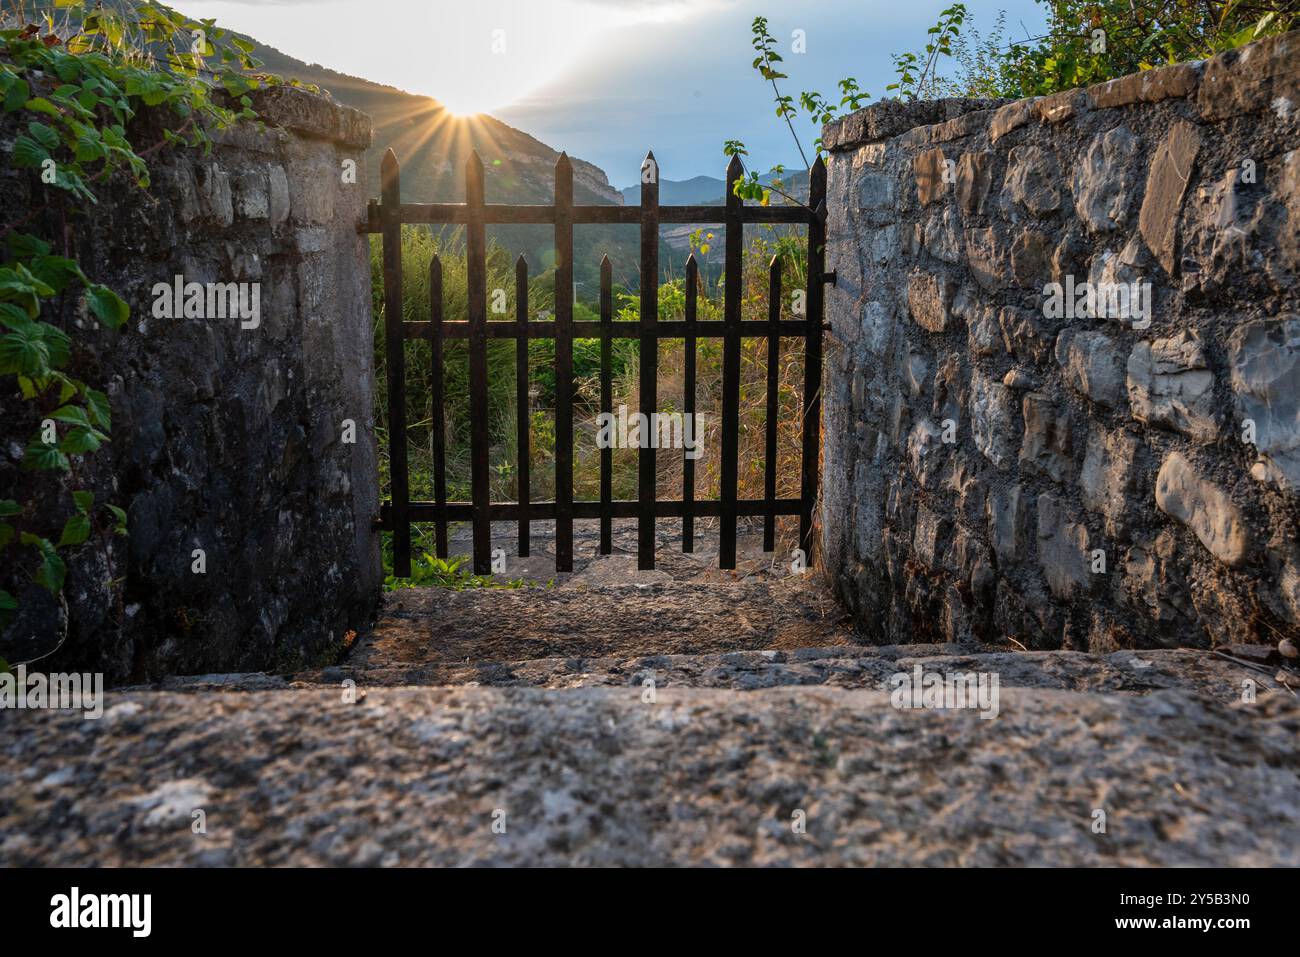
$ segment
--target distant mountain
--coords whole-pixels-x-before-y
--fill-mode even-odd
[[[700,175],[687,180],[678,181],[663,179],[660,183],[660,204],[665,205],[720,205],[724,203],[726,183],[722,178]],[[782,189],[802,202],[806,201],[808,176],[807,170],[787,171],[779,177],[783,180]],[[640,183],[619,190],[625,205],[638,205],[640,201]],[[760,182],[769,185],[778,177],[770,173],[759,176]]]
[[[660,180],[660,205],[698,205],[717,206],[724,205],[726,184],[724,179],[701,175],[684,181]],[[672,251],[667,260],[679,275],[685,258],[691,251],[690,239],[699,227],[692,225],[671,224],[661,226],[661,242]],[[806,202],[808,194],[808,174],[805,169],[780,175],[782,191],[800,202]],[[707,275],[713,277],[721,270],[722,244],[710,242],[711,254],[696,254]],[[620,189],[625,205],[640,205],[640,184]],[[770,186],[778,177],[772,173],[759,176],[760,182]],[[780,195],[773,195],[772,202],[779,204],[789,201]],[[789,227],[776,227],[783,231]],[[756,228],[748,227],[747,233]]]
[[[304,62],[249,37],[265,70],[320,86],[339,102],[366,112],[373,120],[374,142],[366,161],[369,195],[379,196],[379,165],[385,150],[392,147],[400,163],[403,201],[411,202],[464,202],[464,169],[471,150],[477,150],[485,169],[485,192],[488,203],[546,204],[553,200],[554,166],[560,151],[486,114],[467,120],[452,116],[438,101]],[[613,265],[614,281],[629,288],[638,287],[639,233],[635,225],[580,226],[576,234],[574,271],[583,299],[597,299],[600,258],[608,253]],[[524,253],[534,275],[554,266],[553,228],[545,225],[488,227],[488,236],[515,254]],[[571,156],[574,172],[574,199],[577,204],[622,205],[622,197],[598,166]],[[665,260],[673,254],[666,246],[660,247]]]
[[[676,205],[721,204],[725,183],[723,179],[702,175],[687,180],[677,181],[664,179],[660,181],[659,201],[662,205]],[[639,205],[641,186],[637,184],[619,190],[625,205]]]
[[[386,148],[393,148],[401,165],[402,198],[411,202],[464,202],[464,166],[471,149],[476,149],[484,163],[486,200],[499,203],[545,204],[553,200],[553,169],[560,152],[527,134],[485,114],[468,121],[455,118],[436,100],[310,64],[246,37],[257,46],[254,54],[268,71],[320,86],[341,103],[365,111],[374,123],[374,143],[366,161],[370,195],[379,196],[379,164]],[[574,273],[581,299],[593,304],[599,296],[599,261],[604,254],[611,258],[614,282],[631,290],[639,287],[639,228],[634,225],[587,225],[576,231]],[[543,225],[488,227],[488,236],[514,254],[524,253],[534,275],[554,267],[553,228]],[[640,205],[640,184],[615,190],[601,168],[573,156],[576,203]],[[660,203],[666,205],[723,205],[726,184],[723,178],[701,175],[684,180],[661,180]],[[663,278],[682,275],[694,225],[661,226],[660,271]],[[808,174],[806,169],[783,173],[783,190],[801,202],[807,202]],[[721,271],[723,244],[713,241],[708,255],[698,255],[704,274],[714,278]],[[759,180],[769,185],[775,177],[764,173]],[[773,196],[773,203],[787,202],[779,196]]]

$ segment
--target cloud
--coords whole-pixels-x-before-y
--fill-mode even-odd
[[[632,22],[671,22],[705,14],[734,5],[740,0],[575,0],[578,4],[617,11]]]

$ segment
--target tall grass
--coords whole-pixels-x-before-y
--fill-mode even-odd
[[[470,430],[467,341],[448,339],[444,341],[445,413],[443,423],[432,422],[430,345],[417,339],[405,343],[405,387],[411,496],[419,501],[433,499],[432,429],[443,428],[446,440],[448,493],[451,500],[469,500]],[[463,246],[455,234],[435,233],[423,226],[402,227],[403,317],[408,322],[429,317],[429,265],[435,253],[441,261],[445,320],[467,320],[467,274]],[[494,502],[518,499],[515,341],[489,339],[487,355],[491,493]],[[742,340],[739,433],[739,498],[762,498],[764,490],[767,339]],[[554,499],[555,410],[554,341],[543,339],[529,342],[530,421],[529,428],[530,497],[534,502]],[[599,339],[574,340],[574,495],[579,501],[599,498]],[[782,318],[791,318],[791,291],[805,288],[806,256],[802,237],[761,231],[747,237],[741,299],[742,319],[767,319],[768,263],[774,254],[781,254],[784,290]],[[696,407],[703,449],[696,461],[696,500],[719,497],[723,350],[721,338],[698,338]],[[803,340],[782,338],[778,376],[777,497],[798,497],[802,432]],[[381,245],[377,236],[372,243],[374,342],[379,422],[387,425],[387,379]],[[670,413],[684,410],[684,341],[659,340],[658,412]],[[614,411],[622,404],[633,414],[639,406],[638,341],[615,338],[612,345],[612,390]],[[508,252],[493,244],[487,254],[488,294],[504,289],[508,304],[504,315],[489,315],[490,320],[514,318],[514,264]],[[612,483],[614,499],[634,499],[637,487],[637,449],[613,449]],[[682,493],[683,452],[662,449],[657,456],[659,497],[678,500]],[[671,276],[659,285],[659,311],[662,321],[684,317],[685,279]],[[723,281],[702,280],[697,302],[700,323],[722,320]],[[553,270],[530,279],[529,302],[531,317],[554,311]],[[638,320],[640,298],[615,287],[615,320]],[[575,302],[574,320],[598,320],[594,302]],[[386,495],[388,483],[388,440],[381,428],[381,470]]]

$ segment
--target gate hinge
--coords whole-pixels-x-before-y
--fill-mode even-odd
[[[822,282],[837,286],[837,269],[822,273]]]

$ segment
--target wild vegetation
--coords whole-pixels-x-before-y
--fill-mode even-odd
[[[433,500],[432,430],[442,428],[446,438],[448,499],[469,500],[470,437],[467,341],[450,339],[444,343],[445,416],[442,423],[432,421],[430,346],[424,341],[408,341],[405,352],[411,499]],[[445,321],[468,318],[466,260],[456,237],[409,225],[403,229],[403,319],[417,321],[429,315],[429,262],[437,254],[442,266]],[[516,501],[519,494],[515,340],[500,339],[488,343],[488,388],[491,486],[493,501]],[[555,410],[554,339],[533,339],[529,346],[530,411],[528,455],[532,501],[554,499]],[[598,500],[600,471],[597,418],[600,411],[600,340],[579,338],[573,342],[575,411],[574,494],[577,500]],[[767,342],[748,338],[742,343],[739,497],[763,497]],[[766,231],[752,235],[745,253],[742,319],[768,318],[768,266],[773,256],[780,256],[784,290],[805,288],[806,254],[802,237],[789,232]],[[696,410],[700,417],[702,453],[695,463],[697,499],[718,496],[722,359],[721,338],[698,338],[696,347],[697,371]],[[797,497],[801,435],[803,344],[799,338],[783,338],[778,375],[778,497]],[[630,338],[612,340],[612,410],[624,404],[632,414],[639,408],[638,343]],[[659,341],[658,411],[670,413],[684,410],[684,339]],[[377,238],[372,245],[378,421],[387,422],[386,367],[381,247]],[[504,318],[515,316],[514,262],[502,248],[491,245],[487,257],[487,289],[504,290],[508,302]],[[637,450],[612,449],[612,493],[615,500],[637,497]],[[664,499],[681,499],[683,453],[669,450],[657,454],[658,489]],[[433,557],[432,528],[416,528],[412,579],[446,576],[446,568]],[[664,280],[659,289],[659,315],[662,320],[682,319],[685,306],[685,277]],[[700,279],[697,319],[702,323],[721,321],[723,280]],[[554,309],[553,272],[545,272],[529,283],[529,310],[534,319],[548,316]],[[639,296],[614,286],[614,321],[636,321],[639,317]],[[590,302],[576,301],[574,321],[597,321],[600,315]],[[388,483],[387,432],[380,429],[381,471],[385,488]],[[694,239],[698,248],[708,244],[712,234],[701,230]],[[787,295],[783,318],[791,318]]]

